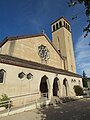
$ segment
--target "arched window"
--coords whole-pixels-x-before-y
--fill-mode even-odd
[[[53,31],[55,31],[55,25],[53,25]]]
[[[59,25],[61,29],[62,26],[62,22],[60,20]]]
[[[56,30],[59,28],[58,23],[56,23]]]
[[[63,81],[63,85],[67,86],[67,80],[66,77]]]
[[[70,30],[69,24],[68,26],[68,30]]]
[[[0,72],[0,83],[3,83],[4,82],[5,70],[1,69]]]
[[[67,22],[66,24],[66,29],[68,29]]]
[[[65,20],[64,22],[64,28],[65,26]]]

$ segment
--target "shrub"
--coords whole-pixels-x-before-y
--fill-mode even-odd
[[[6,108],[11,107],[11,103],[10,99],[6,94],[2,94],[0,100],[0,107],[5,107]],[[9,102],[10,100],[10,104],[8,104]]]
[[[80,96],[83,95],[83,88],[81,86],[77,85],[74,86],[74,91],[76,94],[76,96]]]

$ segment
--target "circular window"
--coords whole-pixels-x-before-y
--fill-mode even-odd
[[[41,58],[41,59],[46,60],[50,59],[49,58],[49,51],[46,46],[42,45],[38,47],[38,53]]]

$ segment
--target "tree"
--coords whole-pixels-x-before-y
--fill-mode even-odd
[[[74,91],[76,94],[76,96],[80,96],[83,95],[83,88],[81,86],[77,85],[74,86]]]
[[[90,31],[90,17],[89,19],[90,15],[90,0],[69,0],[68,5],[70,7],[75,6],[77,4],[84,4],[85,8],[85,13],[87,17],[87,25],[88,26],[84,27],[83,32],[86,32],[84,36],[84,37],[88,37],[87,36]],[[76,16],[72,18],[73,21],[76,17],[77,19],[77,14]]]
[[[83,78],[82,79],[83,83],[83,87],[87,87],[86,88],[88,87],[87,82],[87,77],[85,71],[83,71]]]

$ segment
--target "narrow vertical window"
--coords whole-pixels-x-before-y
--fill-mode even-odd
[[[62,26],[62,22],[60,20],[59,25],[61,29]]]
[[[68,29],[67,24],[66,22],[66,29]]]
[[[68,30],[70,30],[69,24],[68,26]]]
[[[55,25],[53,25],[53,31],[55,31]]]
[[[0,71],[0,83],[4,83],[4,76],[5,72],[2,68]]]
[[[58,23],[56,23],[56,31],[59,27],[58,26]]]
[[[65,26],[65,20],[64,22],[64,28]]]

